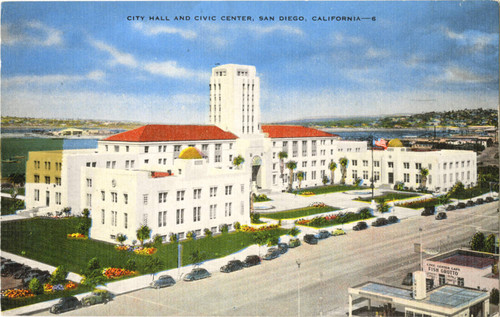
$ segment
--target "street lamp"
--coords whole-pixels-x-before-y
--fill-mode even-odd
[[[422,228],[419,228],[420,244],[420,270],[423,271],[423,266],[422,251],[423,247],[422,249]]]
[[[297,282],[298,300],[298,316],[300,317],[300,268],[301,262],[299,258],[298,260],[297,258],[296,263],[298,267],[298,277]]]

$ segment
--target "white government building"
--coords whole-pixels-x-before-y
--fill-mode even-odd
[[[227,64],[213,68],[210,83],[210,98],[209,125],[149,125],[114,135],[99,141],[97,149],[30,152],[27,164],[26,208],[37,210],[37,214],[59,211],[70,206],[74,215],[86,208],[90,209],[93,222],[90,237],[112,243],[118,233],[124,233],[131,242],[139,225],[146,224],[152,229],[152,233],[167,237],[171,232],[183,239],[190,230],[201,236],[205,228],[218,233],[221,225],[226,224],[232,229],[235,222],[249,224],[250,194],[258,190],[281,191],[287,188],[289,171],[284,166],[282,178],[279,152],[286,151],[289,157],[282,162],[297,161],[293,187],[298,187],[297,172],[303,171],[302,187],[322,185],[323,176],[330,178],[329,163],[333,160],[339,166],[335,172],[335,182],[339,183],[341,176],[339,159],[344,157],[349,160],[345,182],[351,185],[356,178],[362,178],[366,186],[370,184],[372,160],[373,156],[375,186],[393,186],[397,181],[414,188],[420,187],[420,168],[429,168],[427,187],[431,190],[447,191],[459,180],[469,187],[476,182],[476,154],[471,151],[439,150],[419,151],[397,146],[371,152],[366,142],[342,140],[336,135],[303,126],[261,125],[260,112],[260,82],[254,66]],[[240,166],[233,166],[233,159],[241,155],[245,162]]]

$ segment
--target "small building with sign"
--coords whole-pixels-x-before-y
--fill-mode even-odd
[[[448,284],[477,289],[485,289],[490,291],[494,288],[498,288],[499,279],[498,268],[498,263],[499,255],[462,249],[456,249],[424,260],[424,271],[428,280],[431,280],[434,286],[438,286]]]

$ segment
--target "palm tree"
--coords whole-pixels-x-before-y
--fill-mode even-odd
[[[341,166],[341,171],[342,175],[341,184],[345,184],[346,173],[347,171],[347,167],[349,160],[345,157],[339,159],[339,163]]]
[[[331,172],[331,183],[333,186],[334,182],[334,173],[337,167],[337,164],[332,160],[329,164],[329,169]]]
[[[292,191],[293,177],[293,170],[297,168],[297,162],[293,161],[290,161],[286,163],[286,166],[289,170],[289,191]]]
[[[278,153],[278,156],[280,160],[280,170],[281,174],[282,184],[284,183],[284,158],[285,160],[288,156],[287,152],[283,151],[282,151]]]
[[[301,183],[304,178],[304,173],[303,171],[299,171],[297,172],[297,176],[299,183],[299,190],[301,187]]]
[[[429,170],[426,168],[421,168],[420,171],[421,178],[422,188],[424,188],[426,187],[427,177],[429,174]]]
[[[143,225],[136,231],[137,239],[140,241],[141,245],[142,246],[143,246],[143,242],[151,237],[151,231],[152,231],[147,225]]]
[[[245,159],[240,155],[238,155],[238,156],[234,158],[232,164],[233,162],[233,165],[237,168],[235,169],[239,169],[241,165],[245,162]]]

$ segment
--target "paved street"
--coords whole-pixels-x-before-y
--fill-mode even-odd
[[[418,269],[419,255],[413,252],[413,244],[419,241],[419,227],[423,228],[424,249],[440,249],[441,252],[467,244],[477,227],[487,230],[498,230],[497,202],[457,211],[448,212],[448,220],[437,221],[432,217],[417,217],[405,220],[398,224],[356,232],[350,231],[347,236],[334,237],[321,241],[317,246],[305,245],[292,250],[274,261],[266,262],[259,266],[228,274],[214,273],[211,278],[194,282],[179,282],[173,287],[159,290],[145,289],[119,296],[106,305],[98,305],[66,313],[67,315],[180,315],[293,316],[344,316],[347,311],[347,288],[368,280],[381,282],[399,286],[406,273]],[[298,259],[302,263],[299,270],[296,263]]]

